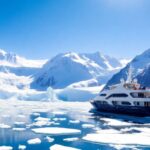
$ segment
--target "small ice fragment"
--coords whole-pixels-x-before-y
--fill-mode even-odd
[[[49,121],[50,119],[49,118],[39,117],[34,120],[36,121]]]
[[[16,122],[13,124],[18,125],[25,125],[25,122]]]
[[[70,120],[69,123],[76,124],[80,123],[80,121],[78,120]]]
[[[7,125],[2,123],[1,125],[0,123],[0,128],[11,128],[11,126]]]
[[[82,124],[82,128],[93,128],[96,127],[92,124]]]
[[[38,138],[33,138],[35,139],[31,139],[26,142],[29,144],[40,144],[41,142],[42,141]]]
[[[59,135],[64,135],[73,134],[77,134],[81,133],[81,131],[77,129],[66,128],[52,127],[46,127],[44,128],[36,128],[32,129],[33,132],[38,133],[44,134]]]
[[[25,150],[26,148],[26,146],[24,145],[19,145],[18,148],[20,150]]]
[[[35,113],[30,114],[35,117],[39,117],[41,115],[39,113],[33,112]]]
[[[10,146],[0,146],[0,150],[11,150],[14,149]]]
[[[46,140],[50,143],[54,141],[54,138],[52,138],[48,136],[46,136],[45,139]]]
[[[60,145],[56,144],[52,146],[51,145],[50,150],[79,150],[79,149],[71,147]]]
[[[65,118],[55,118],[52,120],[57,121],[65,121],[67,119]]]
[[[55,115],[65,115],[66,113],[67,112],[59,111],[53,111],[52,113]]]
[[[75,137],[73,138],[66,138],[62,140],[65,141],[70,142],[79,140],[79,138]]]
[[[27,129],[25,128],[14,128],[11,130],[16,131],[25,131]]]

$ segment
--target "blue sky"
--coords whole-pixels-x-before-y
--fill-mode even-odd
[[[0,48],[17,53],[28,58],[49,58],[59,53],[70,51],[81,52],[91,52],[100,51],[111,56],[131,58],[145,50],[150,48],[150,0],[0,0]]]

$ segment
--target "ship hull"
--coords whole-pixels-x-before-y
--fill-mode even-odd
[[[146,107],[134,106],[129,106],[113,105],[105,104],[101,104],[100,101],[92,101],[91,103],[94,107],[96,110],[104,112],[109,112],[113,113],[126,114],[138,116],[150,116],[150,107]]]

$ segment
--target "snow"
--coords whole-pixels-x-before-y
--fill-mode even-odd
[[[81,131],[76,129],[66,128],[52,127],[46,127],[44,128],[36,128],[32,129],[33,132],[38,133],[44,134],[57,135],[66,135],[73,134],[77,134],[81,133]]]
[[[31,139],[26,142],[29,144],[40,144],[41,142],[42,141],[38,138],[33,138],[35,139]]]
[[[0,150],[11,150],[14,149],[10,146],[0,146]]]
[[[71,147],[60,145],[56,144],[52,146],[51,145],[50,150],[79,150],[79,149]]]
[[[40,90],[44,90],[50,86],[54,88],[64,88],[72,84],[74,84],[71,86],[76,86],[76,83],[83,82],[79,84],[81,85],[79,86],[97,86],[103,83],[104,84],[108,81],[108,76],[111,76],[123,66],[121,64],[117,59],[104,56],[97,53],[91,54],[79,54],[72,52],[67,52],[69,53],[60,54],[49,60],[37,74],[33,77],[33,81],[31,85],[34,88],[36,88]],[[102,82],[104,82],[105,79],[105,83]]]
[[[142,72],[146,71],[146,68],[149,66],[150,62],[150,49],[147,50],[142,53],[143,54],[138,55],[131,60],[133,61],[131,61],[123,68],[117,73],[113,75],[113,76],[108,82],[106,86],[106,87],[116,84],[120,83],[120,79],[123,78],[126,80],[127,78],[127,73],[129,69],[130,65],[131,66],[133,71],[132,72],[132,78],[139,78],[139,80],[141,80],[140,77],[141,79],[140,75],[141,77]],[[146,77],[142,76],[142,81],[139,82],[143,85],[141,86],[145,86],[150,85],[145,82],[146,80],[149,84],[150,81],[148,80],[149,73],[148,74],[148,75],[144,76]]]

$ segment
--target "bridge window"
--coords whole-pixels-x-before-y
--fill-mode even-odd
[[[101,93],[103,94],[100,94],[100,96],[104,96],[105,98],[106,94],[105,93]]]
[[[146,92],[134,92],[129,94],[134,98],[150,98],[150,93]]]
[[[118,98],[123,97],[128,97],[128,95],[124,93],[116,93],[112,94],[106,98],[108,99],[112,97]]]
[[[120,104],[125,105],[131,105],[131,103],[127,101],[122,101],[122,103]]]

